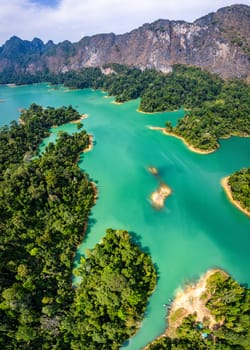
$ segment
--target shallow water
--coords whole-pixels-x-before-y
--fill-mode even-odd
[[[94,135],[94,150],[80,156],[79,166],[97,183],[99,198],[91,213],[87,236],[78,250],[77,257],[88,248],[92,248],[105,235],[105,228],[126,229],[139,237],[142,247],[147,248],[160,273],[156,290],[150,300],[140,331],[123,347],[127,350],[137,350],[162,333],[166,325],[165,320],[166,312],[163,304],[173,297],[176,289],[188,281],[196,279],[210,267],[222,267],[241,283],[249,283],[250,219],[240,212],[228,201],[220,183],[221,178],[240,168],[250,164],[250,139],[235,137],[222,141],[220,149],[213,154],[201,155],[190,152],[180,140],[149,129],[148,125],[164,126],[166,119],[174,122],[183,115],[183,111],[169,113],[145,114],[137,112],[138,100],[119,105],[113,104],[111,98],[104,98],[104,93],[100,91],[85,90],[69,91],[63,88],[54,90],[46,84],[14,88],[0,87],[0,100],[5,100],[0,105],[0,124],[7,124],[13,119],[18,119],[18,109],[28,107],[30,103],[35,102],[44,106],[56,106],[72,104],[81,113],[89,113],[89,118],[83,121],[84,125],[88,132]],[[148,165],[158,168],[161,178],[172,188],[173,193],[166,201],[164,209],[157,211],[151,205],[149,198],[158,185],[156,178],[147,171]],[[57,128],[71,132],[76,130],[76,125],[70,124]],[[42,147],[56,136],[57,129],[53,129],[51,137],[45,141]]]

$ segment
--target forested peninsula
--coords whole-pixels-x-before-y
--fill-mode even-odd
[[[226,138],[234,135],[246,137],[250,136],[250,106],[249,102],[250,94],[250,87],[244,80],[234,79],[225,81],[217,75],[205,71],[195,67],[190,67],[178,64],[173,66],[173,71],[167,74],[148,69],[143,70],[111,63],[100,68],[85,68],[78,72],[72,71],[56,74],[41,72],[34,75],[20,75],[8,78],[8,74],[0,74],[0,83],[16,82],[25,83],[48,81],[54,84],[63,84],[70,88],[86,88],[103,89],[111,96],[115,96],[115,101],[120,103],[133,99],[140,98],[139,110],[146,112],[170,111],[182,108],[186,110],[185,118],[180,119],[176,125],[172,125],[166,120],[166,131],[179,136],[196,149],[204,151],[215,151],[219,146],[219,139]]]
[[[144,314],[148,298],[156,286],[156,271],[148,255],[141,251],[127,232],[109,229],[102,242],[83,258],[77,273],[83,281],[75,290],[71,284],[74,253],[79,242],[83,239],[90,210],[95,200],[95,189],[87,174],[82,173],[77,165],[79,153],[90,146],[90,137],[80,126],[77,134],[69,135],[61,132],[56,143],[49,145],[42,156],[37,151],[41,140],[48,135],[50,127],[75,120],[80,120],[80,116],[71,106],[58,109],[41,107],[34,104],[27,110],[22,111],[19,124],[14,122],[0,130],[0,198],[1,222],[0,265],[1,281],[0,314],[1,318],[0,343],[4,349],[86,349],[117,349],[136,332]],[[140,97],[140,111],[153,112],[185,108],[185,116],[174,125],[166,121],[165,132],[181,138],[195,149],[205,153],[215,151],[219,146],[219,140],[234,135],[249,137],[250,133],[249,85],[243,80],[223,80],[217,76],[193,67],[175,65],[171,73],[166,74],[150,70],[142,70],[113,64],[101,68],[86,68],[79,72],[71,71],[55,75],[45,72],[30,76],[19,75],[17,83],[48,81],[52,84],[63,84],[70,88],[86,88],[103,89],[119,103]],[[209,277],[201,298],[214,321],[212,325],[207,318],[200,320],[195,313],[183,316],[183,310],[178,309],[170,315],[169,323],[181,320],[173,333],[160,338],[150,345],[148,349],[193,349],[247,349],[249,342],[249,290],[241,286],[223,272],[217,271]],[[249,169],[243,169],[230,177],[229,184],[236,199],[249,209]],[[7,82],[6,77],[0,76],[0,82]]]
[[[235,172],[226,178],[222,179],[222,185],[229,199],[234,205],[248,216],[250,216],[250,167],[248,168],[244,168],[240,170]]]
[[[178,294],[173,302],[169,306],[170,310],[168,316],[168,326],[165,334],[147,346],[144,350],[208,350],[229,350],[238,349],[240,350],[249,349],[250,339],[250,290],[240,285],[235,281],[225,272],[221,270],[210,270],[195,284],[188,285]]]
[[[79,126],[78,132],[71,135],[61,132],[55,144],[50,143],[43,154],[36,152],[43,137],[48,136],[50,126],[80,119],[80,115],[71,106],[57,109],[46,108],[33,104],[29,109],[22,111],[20,125],[15,122],[0,129],[1,166],[0,171],[0,210],[1,214],[0,233],[0,340],[1,348],[6,350],[19,349],[108,349],[118,349],[124,341],[134,334],[139,326],[145,310],[148,298],[154,289],[156,282],[156,272],[150,257],[135,244],[128,232],[109,229],[102,242],[93,249],[81,262],[77,273],[82,281],[77,289],[72,286],[72,277],[73,261],[77,246],[84,238],[89,212],[95,201],[95,189],[87,174],[83,173],[77,165],[77,160],[80,152],[89,146],[89,135]]]

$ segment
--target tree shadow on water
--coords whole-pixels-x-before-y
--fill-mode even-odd
[[[129,339],[127,340],[122,344],[122,348],[124,348],[128,347],[130,342]]]
[[[85,233],[84,234],[83,240],[77,248],[76,253],[74,258],[73,267],[74,268],[75,268],[79,265],[81,257],[85,255],[79,251],[79,247],[84,240],[86,240],[92,228],[97,222],[98,221],[94,218],[89,217],[87,225],[87,229]],[[91,217],[91,214],[90,215]]]
[[[87,229],[84,235],[83,241],[87,239],[87,238],[90,233],[90,232],[93,227],[97,222],[97,220],[95,218],[91,217],[93,215],[91,214],[90,213],[87,225]]]

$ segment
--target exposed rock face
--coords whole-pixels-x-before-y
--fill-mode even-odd
[[[209,14],[191,23],[180,21],[159,20],[151,24],[145,24],[141,27],[123,35],[107,34],[101,34],[90,37],[85,37],[75,44],[65,41],[57,45],[50,41],[46,44],[37,38],[30,42],[13,37],[0,48],[0,72],[6,69],[32,73],[47,68],[52,72],[64,72],[70,70],[78,70],[84,67],[101,66],[107,63],[117,63],[135,66],[142,69],[153,68],[166,72],[170,70],[172,65],[176,63],[199,66],[227,78],[235,76],[240,77],[250,77],[250,7],[246,5],[235,5],[223,8],[214,13]]]

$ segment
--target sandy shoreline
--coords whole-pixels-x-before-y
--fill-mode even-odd
[[[203,322],[205,317],[209,322],[209,328],[213,327],[217,323],[214,317],[211,313],[210,310],[205,307],[205,300],[201,297],[206,291],[206,287],[207,281],[214,273],[223,271],[216,269],[212,269],[207,271],[204,275],[202,275],[197,283],[191,283],[182,289],[178,291],[172,304],[168,316],[168,323],[169,325],[165,331],[165,335],[172,337],[176,335],[176,330],[180,325],[185,317],[196,312],[196,322]],[[178,317],[175,316],[178,315]]]
[[[89,117],[89,115],[88,114],[85,114],[81,115],[81,117],[79,119],[71,121],[70,123],[75,124],[79,123],[83,120]]]
[[[83,114],[79,119],[68,122],[72,124],[77,124],[81,122],[83,120],[89,117],[89,115],[87,114]],[[18,120],[21,125],[25,125],[25,123],[20,117]],[[57,127],[57,125],[53,125],[55,126],[52,126],[52,128]]]
[[[164,207],[164,204],[167,197],[171,195],[172,191],[170,187],[163,183],[161,183],[157,189],[157,190],[152,193],[150,197],[153,207],[157,209],[160,209]]]
[[[95,205],[98,198],[98,191],[97,184],[96,183],[92,181],[91,184],[93,188],[94,194],[94,205]]]
[[[83,154],[84,153],[88,152],[92,150],[94,145],[94,139],[93,135],[89,134],[89,143],[88,147],[87,147],[83,150]]]
[[[242,207],[239,201],[233,199],[233,198],[230,185],[229,186],[228,181],[230,176],[227,176],[221,180],[221,184],[230,202],[246,215],[250,217],[250,212],[246,209]]]
[[[152,114],[163,113],[161,112],[145,112],[139,109],[137,109],[135,110],[139,113],[151,115]]]
[[[120,105],[124,103],[125,102],[118,102],[114,100],[115,101],[111,101],[112,104]],[[116,96],[110,95],[106,95],[102,97],[106,98],[113,98]]]
[[[162,111],[150,112],[146,112],[139,109],[135,110],[139,113],[152,115],[157,114],[161,114],[170,112],[170,113],[179,111],[179,109],[177,109],[169,111]],[[189,110],[184,110],[187,111]]]
[[[20,118],[18,120],[19,124],[23,125],[24,127],[25,123],[24,120]]]
[[[163,134],[177,138],[181,140],[186,146],[189,150],[195,153],[206,155],[212,153],[216,151],[216,149],[212,150],[202,150],[198,148],[196,148],[188,143],[183,137],[171,132],[165,131],[167,130],[163,127],[149,126],[147,127],[152,130],[157,130],[162,131]]]
[[[174,300],[171,304],[168,316],[167,317],[168,321],[168,325],[164,333],[154,340],[158,340],[162,338],[167,336],[171,338],[176,338],[176,330],[181,324],[184,318],[193,313],[196,312],[196,322],[203,322],[205,317],[209,323],[209,328],[212,328],[217,322],[214,317],[209,310],[205,306],[207,298],[200,298],[206,291],[206,287],[207,281],[211,276],[217,272],[228,275],[222,270],[216,269],[209,270],[199,278],[198,282],[190,283],[183,288],[179,289],[175,296]],[[146,350],[149,348],[149,344],[143,349]]]
[[[76,164],[77,163],[79,162],[81,153],[86,153],[92,150],[94,145],[94,139],[93,135],[89,134],[88,133],[89,141],[89,145],[85,148],[80,151],[78,156],[76,160]]]
[[[118,102],[114,100],[115,101],[110,102],[117,105],[121,105],[125,102]]]

